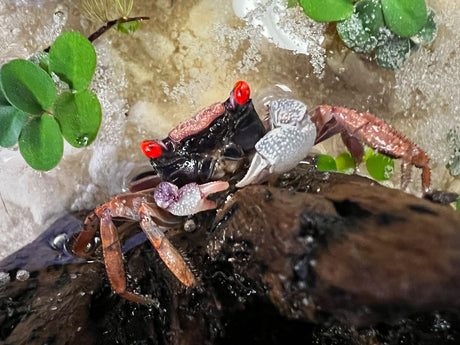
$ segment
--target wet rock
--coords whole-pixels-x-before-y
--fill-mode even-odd
[[[449,207],[441,206],[400,191],[383,187],[363,178],[330,173],[326,179],[314,179],[319,173],[303,174],[310,169],[304,168],[294,173],[296,180],[290,180],[291,190],[262,186],[255,186],[240,190],[217,216],[217,222],[208,251],[211,257],[223,256],[231,262],[237,273],[252,278],[261,276],[271,298],[283,314],[289,317],[318,320],[317,314],[329,314],[346,323],[359,326],[373,324],[379,321],[390,321],[417,311],[443,309],[459,305],[460,273],[460,215]],[[298,192],[306,187],[318,194]],[[285,184],[289,177],[281,179],[279,185]]]
[[[9,278],[0,281],[0,341],[5,344],[256,344],[303,343],[378,344],[383,343],[420,344],[456,344],[460,339],[460,313],[458,292],[460,287],[460,215],[448,207],[395,190],[385,188],[363,177],[318,172],[310,165],[303,165],[268,185],[252,186],[236,191],[220,210],[198,214],[193,219],[196,230],[190,233],[179,229],[169,229],[167,236],[186,258],[200,282],[197,287],[185,289],[168,270],[135,224],[118,224],[124,243],[125,266],[130,289],[159,299],[159,306],[136,305],[113,293],[107,280],[97,240],[89,261],[74,258],[69,252],[73,233],[79,230],[81,219],[67,216],[28,247],[0,263],[0,271]],[[22,269],[29,273],[29,279],[18,280],[15,273]],[[62,244],[56,236],[63,234],[71,241]]]

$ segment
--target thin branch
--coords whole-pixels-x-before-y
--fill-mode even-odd
[[[88,41],[92,42],[98,38],[104,33],[112,27],[120,23],[124,23],[134,21],[139,21],[151,19],[148,17],[133,17],[131,18],[121,18],[114,20],[112,20],[108,22],[88,37]]]
[[[151,18],[147,17],[139,16],[140,17],[122,18],[121,18],[109,21],[89,36],[88,39],[91,43],[92,42],[94,41],[111,28],[119,23],[123,23],[135,21],[149,20]],[[50,48],[50,46],[43,50],[46,52],[49,52]]]

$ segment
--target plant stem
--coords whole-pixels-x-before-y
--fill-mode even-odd
[[[131,18],[121,18],[113,20],[108,22],[88,37],[88,41],[92,42],[98,38],[109,29],[115,25],[119,23],[124,23],[134,21],[138,21],[151,19],[148,17],[133,17]]]
[[[139,16],[141,17],[121,18],[109,21],[89,36],[88,39],[91,42],[95,41],[98,38],[108,30],[119,23],[123,23],[135,21],[149,20],[151,18],[147,17]],[[50,46],[43,50],[46,52],[49,52],[50,48]]]

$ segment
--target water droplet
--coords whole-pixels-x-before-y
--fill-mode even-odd
[[[191,232],[195,231],[197,226],[194,220],[192,219],[188,219],[184,224],[184,230],[187,232]]]
[[[76,143],[77,141],[78,145],[83,146],[87,146],[89,142],[89,137],[87,135],[83,135],[81,136],[77,138],[76,139]]]
[[[59,234],[55,237],[55,238],[50,241],[50,245],[53,249],[61,251],[64,247],[65,244],[67,240],[67,234],[63,233]]]
[[[16,279],[20,281],[25,281],[30,277],[30,273],[26,270],[18,270],[16,274]]]

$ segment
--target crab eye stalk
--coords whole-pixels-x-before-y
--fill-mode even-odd
[[[161,156],[162,154],[162,149],[159,143],[156,142],[151,140],[144,140],[140,145],[140,147],[143,153],[149,158],[157,158]]]
[[[241,105],[245,104],[249,99],[250,97],[250,89],[248,84],[244,81],[238,81],[234,86],[233,91],[234,89],[234,97],[237,103]]]

